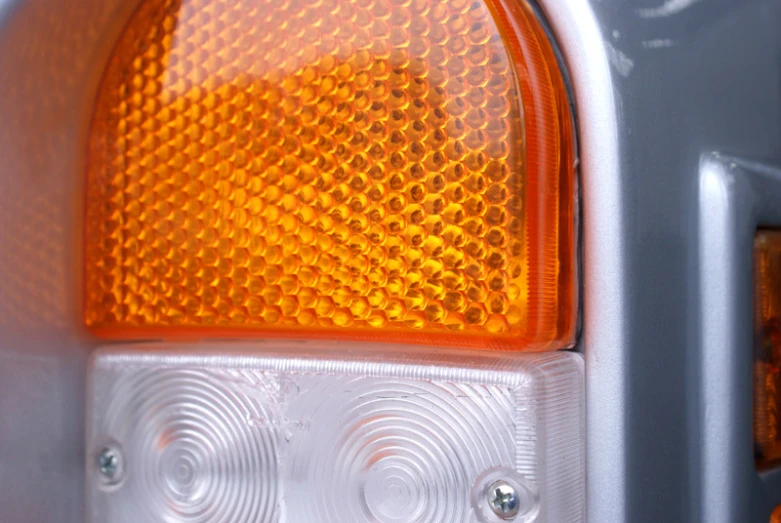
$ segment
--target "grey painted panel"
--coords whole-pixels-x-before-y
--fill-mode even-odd
[[[706,508],[705,487],[719,480],[706,477],[734,458],[703,449],[702,362],[714,356],[701,337],[701,318],[710,313],[701,300],[700,279],[707,266],[698,249],[701,228],[699,163],[702,154],[714,149],[778,164],[781,154],[781,4],[775,0],[667,0],[609,1],[549,0],[543,3],[570,69],[580,121],[584,217],[584,346],[587,364],[589,457],[589,521],[654,522],[704,522],[718,513],[721,521],[742,522],[766,520],[767,512],[757,506],[781,502],[781,491],[723,478],[724,497],[714,509]],[[769,496],[761,502],[740,493],[747,490],[753,495],[763,489]]]

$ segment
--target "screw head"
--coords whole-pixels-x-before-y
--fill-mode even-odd
[[[114,479],[117,474],[119,467],[119,457],[116,451],[110,448],[103,448],[97,458],[97,464],[102,475],[109,480]]]
[[[512,519],[518,514],[520,507],[519,496],[515,487],[502,479],[492,484],[488,489],[488,504],[496,515],[504,519]]]

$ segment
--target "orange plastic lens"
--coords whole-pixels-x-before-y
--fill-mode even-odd
[[[770,523],[781,523],[781,505],[779,505],[774,511],[771,516]]]
[[[757,234],[755,241],[755,348],[754,381],[754,433],[757,467],[762,468],[781,463],[781,231],[762,231]]]
[[[566,347],[574,338],[575,317],[573,137],[564,85],[552,50],[532,11],[516,0],[143,0],[118,42],[101,83],[89,141],[86,223],[85,323],[98,335],[114,338],[185,335],[377,339],[480,348],[544,349]]]

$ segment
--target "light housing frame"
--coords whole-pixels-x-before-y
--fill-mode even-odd
[[[753,434],[754,294],[754,242],[757,229],[781,226],[781,170],[714,152],[702,156],[699,179],[699,255],[702,265],[699,277],[699,298],[702,305],[699,328],[702,349],[698,362],[701,379],[698,391],[703,405],[699,413],[702,474],[699,500],[703,521],[724,522],[743,521],[749,513],[755,521],[766,521],[777,504],[772,493],[781,492],[781,468],[759,472],[755,465]]]

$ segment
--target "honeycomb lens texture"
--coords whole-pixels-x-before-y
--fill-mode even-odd
[[[98,352],[90,368],[88,447],[88,510],[90,522],[263,522],[502,523],[490,508],[488,488],[500,479],[509,482],[518,492],[519,512],[515,522],[583,522],[584,496],[583,369],[581,357],[568,353],[542,353],[512,356],[481,356],[473,354],[446,362],[400,348],[379,354],[363,348],[360,362],[327,346],[304,355],[293,346],[274,345],[274,350],[240,352],[234,347],[214,346],[194,353],[191,347],[140,346]],[[115,449],[125,474],[108,483],[95,460],[105,447]]]
[[[483,348],[538,349],[559,348],[572,342],[575,327],[574,220],[572,133],[564,88],[551,48],[529,8],[513,0],[165,0],[143,0],[119,39],[100,86],[88,146],[85,321],[98,335],[113,338],[201,335],[322,337],[390,340]]]
[[[758,233],[755,242],[755,352],[754,375],[754,426],[755,454],[758,467],[765,468],[781,464],[781,231],[763,231]]]

